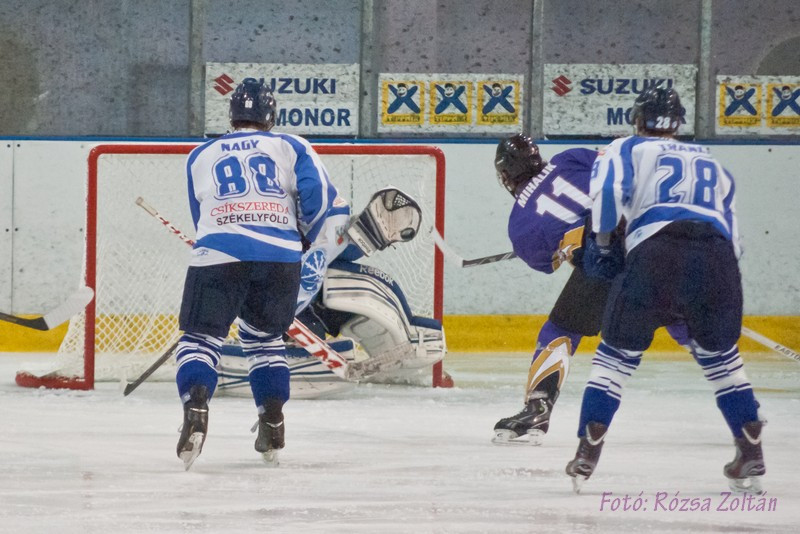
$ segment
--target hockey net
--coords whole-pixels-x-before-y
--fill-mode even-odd
[[[135,203],[140,196],[179,229],[193,238],[194,228],[188,208],[185,164],[187,154],[196,144],[121,144],[95,146],[88,157],[86,232],[84,268],[85,284],[94,289],[96,297],[83,313],[72,319],[58,353],[55,370],[42,376],[23,371],[17,374],[17,383],[22,386],[91,389],[96,381],[124,381],[136,378],[179,338],[178,315],[190,248]],[[418,236],[410,242],[399,244],[366,258],[363,262],[385,271],[399,283],[414,314],[441,319],[443,294],[442,258],[429,235],[432,226],[442,232],[444,220],[444,156],[438,148],[418,145],[314,145],[341,195],[350,200],[353,215],[361,212],[375,191],[392,185],[414,197],[422,209],[422,222]],[[173,364],[163,367],[152,379],[173,379],[175,370]],[[432,385],[441,385],[441,362],[433,368]]]

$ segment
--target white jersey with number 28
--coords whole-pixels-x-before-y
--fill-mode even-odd
[[[615,140],[599,154],[594,166],[590,183],[590,195],[594,200],[592,211],[592,230],[598,233],[612,232],[623,216],[626,221],[626,247],[628,251],[672,222],[686,220],[710,223],[732,242],[738,258],[741,253],[735,210],[735,185],[732,177],[710,153],[707,147],[666,138],[631,136]]]

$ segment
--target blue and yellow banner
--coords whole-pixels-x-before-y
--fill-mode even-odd
[[[381,73],[379,77],[380,96],[378,124],[378,132],[420,132],[436,134],[446,133],[495,133],[499,135],[523,131],[524,103],[523,76],[503,74],[403,74]]]
[[[717,135],[780,135],[800,133],[800,76],[717,76],[717,104],[716,131]]]

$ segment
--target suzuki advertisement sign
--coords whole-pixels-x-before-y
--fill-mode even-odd
[[[678,135],[694,135],[696,66],[692,65],[640,64],[546,64],[544,68],[543,127],[544,134],[550,136],[569,135],[614,137],[633,134],[630,114],[635,99],[643,91],[650,87],[671,87],[676,89],[686,110],[686,123],[681,126]]]
[[[359,122],[358,116],[359,68],[358,64],[269,64],[247,63],[207,63],[205,81],[205,132],[210,135],[224,134],[230,129],[228,114],[230,96],[236,86],[247,77],[262,78],[274,94],[277,104],[276,131],[301,135],[357,135]]]

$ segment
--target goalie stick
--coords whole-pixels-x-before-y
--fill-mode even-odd
[[[431,231],[432,238],[436,245],[446,258],[462,267],[470,267],[488,264],[506,260],[518,257],[513,251],[499,254],[471,259],[464,259],[447,244],[437,230],[434,227]]]
[[[48,331],[67,321],[77,314],[81,313],[94,297],[94,293],[92,289],[84,286],[68,297],[66,301],[56,308],[46,314],[36,318],[25,318],[0,312],[0,320],[36,330],[44,331]]]
[[[353,381],[357,381],[375,374],[399,368],[402,364],[403,360],[413,357],[416,353],[415,349],[408,344],[403,344],[386,351],[377,356],[349,364],[346,370],[347,378]]]

